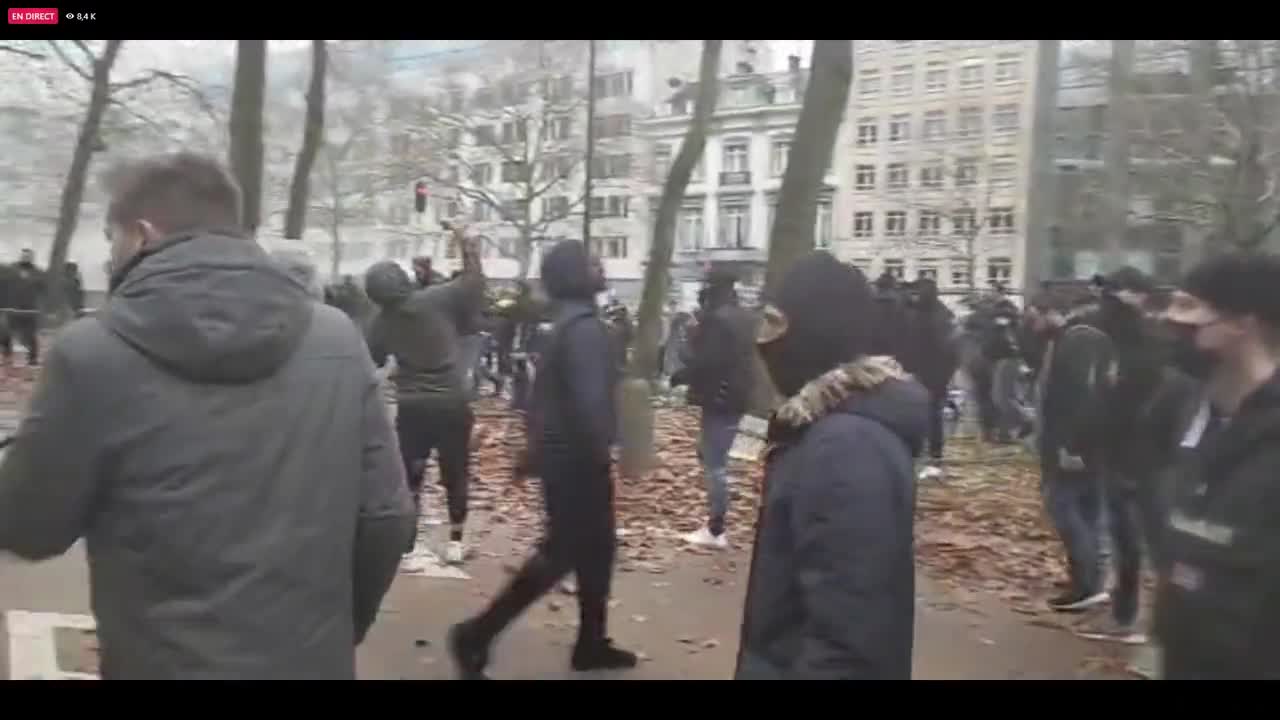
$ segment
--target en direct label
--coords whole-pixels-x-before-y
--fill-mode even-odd
[[[8,14],[9,24],[36,25],[57,25],[60,14],[56,8],[9,8]]]

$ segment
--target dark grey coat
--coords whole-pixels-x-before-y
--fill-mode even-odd
[[[211,233],[173,238],[137,260],[97,317],[76,321],[54,342],[29,412],[0,469],[0,548],[34,560],[58,555],[85,537],[105,678],[354,678],[356,646],[372,622],[413,530],[413,513],[395,440],[367,351],[356,327],[339,311],[316,302],[248,239]]]
[[[887,358],[869,358],[841,367],[810,383],[775,414],[770,434],[776,448],[769,458],[745,606],[736,679],[910,679],[912,661],[914,606],[913,518],[915,494],[912,460],[927,429],[928,392]]]

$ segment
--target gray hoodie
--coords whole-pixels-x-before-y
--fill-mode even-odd
[[[99,315],[70,324],[53,345],[27,415],[0,468],[0,548],[33,560],[59,555],[82,536],[86,539],[92,597],[106,679],[354,678],[356,646],[370,625],[413,531],[413,511],[397,447],[359,331],[342,313],[317,302],[250,240],[213,232],[174,237],[134,260]]]

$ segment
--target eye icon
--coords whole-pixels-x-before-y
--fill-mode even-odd
[[[68,13],[65,15],[65,19],[71,20],[75,18],[73,13]]]

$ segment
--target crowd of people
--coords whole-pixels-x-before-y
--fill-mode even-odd
[[[449,508],[448,563],[465,563],[473,402],[487,380],[525,416],[527,445],[515,472],[541,481],[547,522],[543,539],[486,608],[450,628],[447,645],[462,678],[483,680],[494,644],[505,628],[571,571],[578,579],[579,633],[569,661],[575,670],[630,668],[638,657],[608,638],[608,610],[616,540],[612,467],[619,425],[615,393],[633,334],[625,307],[607,298],[603,267],[579,240],[558,242],[541,259],[542,298],[526,284],[499,298],[490,293],[475,239],[450,226],[461,268],[446,280],[422,257],[407,270],[390,260],[324,288],[307,262],[268,254],[240,230],[241,194],[223,166],[211,158],[181,153],[123,165],[107,176],[112,267],[109,299],[94,316],[67,325],[49,351],[28,411],[0,466],[0,548],[34,560],[58,555],[85,538],[104,678],[355,678],[355,658],[404,555],[414,547],[428,457],[434,452]],[[945,477],[944,416],[957,414],[953,378],[963,374],[988,442],[1027,442],[1039,454],[1046,511],[1062,541],[1069,572],[1049,607],[1071,613],[1111,602],[1111,612],[1085,635],[1136,644],[1143,558],[1157,570],[1155,633],[1165,678],[1280,678],[1277,469],[1280,465],[1280,259],[1226,254],[1204,261],[1171,296],[1130,267],[1099,278],[1089,293],[1048,292],[1020,307],[999,291],[975,299],[959,322],[941,301],[932,279],[871,281],[820,250],[799,259],[756,309],[741,306],[732,276],[711,272],[694,311],[669,318],[661,372],[701,410],[698,451],[706,481],[708,520],[685,541],[728,549],[728,457],[742,419],[754,406],[758,357],[781,398],[769,415],[763,491],[755,533],[735,676],[740,679],[903,679],[911,677],[916,599],[913,524],[917,481]],[[383,382],[394,389],[394,414],[385,405]]]

